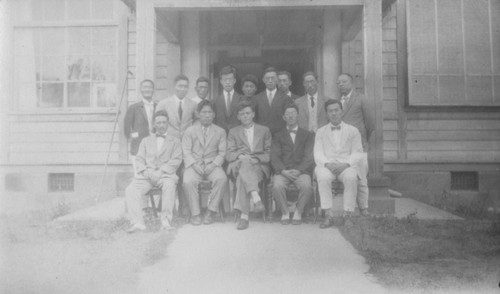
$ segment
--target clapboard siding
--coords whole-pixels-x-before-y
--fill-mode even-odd
[[[72,153],[100,152],[108,150],[109,146],[109,142],[93,142],[89,140],[85,142],[68,142],[64,143],[58,142],[39,142],[27,143],[23,142],[11,144],[10,147],[10,152],[21,153],[40,153],[38,152],[48,153],[53,152],[62,155],[67,152]],[[113,152],[118,152],[119,148],[118,144],[112,144],[110,150]]]
[[[31,153],[23,152],[13,152],[9,154],[10,161],[17,164],[29,164],[31,165],[44,164],[103,164],[106,162],[107,152],[89,152],[67,152],[63,153],[59,152],[35,152]],[[109,156],[109,162],[111,163],[120,161],[118,152],[112,152]]]
[[[443,120],[408,120],[407,127],[408,131],[417,130],[439,130],[444,131],[467,130],[500,130],[500,120],[483,120],[475,119],[449,120],[445,120],[445,115],[443,115]]]
[[[408,151],[447,151],[451,152],[456,151],[480,151],[482,150],[487,151],[491,151],[500,150],[500,141],[465,141],[461,140],[453,141],[447,141],[443,140],[439,141],[425,141],[409,141],[407,146]]]
[[[423,151],[408,151],[408,160],[415,162],[457,163],[494,163],[500,161],[500,153],[498,150],[494,151],[473,151],[469,150],[463,151],[427,151],[421,150]]]
[[[89,121],[61,122],[16,122],[10,124],[10,133],[17,133],[27,134],[36,133],[38,134],[43,133],[60,133],[62,137],[64,133],[84,133],[88,134],[97,133],[110,133],[113,131],[114,121],[104,122],[95,122],[89,120]],[[83,143],[89,140],[89,136],[85,137],[81,137]],[[10,143],[14,144],[17,142],[12,142]]]
[[[451,141],[455,140],[466,141],[478,140],[487,141],[498,141],[500,138],[500,130],[456,130],[451,131],[435,130],[425,130],[421,131],[412,131],[408,133],[407,137],[408,141]]]

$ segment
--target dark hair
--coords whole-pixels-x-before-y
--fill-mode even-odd
[[[176,82],[183,80],[188,82],[189,84],[189,80],[188,77],[183,74],[179,74],[181,75],[177,75],[174,80],[174,83],[178,83]]]
[[[202,107],[209,106],[215,114],[216,110],[213,102],[206,99],[204,99],[198,103],[197,109],[198,113],[204,108]]]
[[[223,77],[222,76],[222,75],[233,74],[233,76],[236,80],[236,69],[233,67],[229,65],[224,67],[219,71],[219,78]]]
[[[154,115],[154,120],[158,117],[163,116],[167,118],[168,121],[169,118],[168,113],[164,110],[161,110],[157,111]]]
[[[258,80],[256,76],[252,74],[248,74],[244,76],[241,81],[241,85],[244,85],[245,82],[249,82],[253,83],[257,88],[258,84]]]
[[[303,79],[304,80],[306,76],[309,76],[310,75],[314,77],[316,81],[317,79],[318,81],[318,76],[315,72],[311,71],[308,71],[304,73],[302,77]]]
[[[140,82],[140,86],[141,86],[145,83],[151,83],[154,89],[155,85],[154,82],[152,80],[148,79],[145,79]]]
[[[255,112],[254,105],[252,102],[245,100],[244,100],[239,103],[238,102],[237,109],[237,113],[238,113],[244,109],[248,107],[250,107],[253,112]]]
[[[354,80],[352,75],[348,73],[341,73],[339,76],[339,77],[343,75],[349,77],[351,82]]]
[[[273,72],[277,75],[277,71],[276,68],[272,67],[269,67],[265,69],[263,73],[263,77],[264,76],[268,73]]]
[[[324,106],[325,112],[327,111],[327,107],[330,105],[334,104],[338,104],[339,105],[341,109],[343,109],[341,101],[340,101],[336,99],[329,99],[325,102]]]
[[[298,106],[294,103],[288,103],[284,106],[283,110],[283,114],[285,113],[287,109],[294,108],[297,112],[298,114],[299,110]]]
[[[283,75],[287,75],[288,79],[291,80],[291,76],[290,72],[286,71],[279,71],[277,74],[278,76]]]
[[[196,85],[197,87],[198,83],[203,82],[209,83],[209,79],[203,76],[199,77],[196,81]]]

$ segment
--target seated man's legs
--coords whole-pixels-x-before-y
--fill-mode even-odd
[[[209,196],[208,206],[208,210],[212,212],[217,212],[219,207],[220,202],[224,193],[226,193],[225,188],[226,190],[227,184],[227,177],[225,173],[221,167],[216,167],[212,172],[207,178],[211,181],[212,185],[211,192]]]
[[[169,177],[167,178],[161,178],[158,182],[158,186],[160,186],[162,190],[162,209],[161,214],[162,224],[164,225],[165,220],[167,220],[169,225],[173,218],[173,211],[175,203],[175,193],[177,185],[177,181],[178,181],[177,177]]]
[[[297,220],[301,220],[301,216],[303,212],[305,207],[312,197],[313,193],[313,189],[310,175],[306,174],[302,174],[295,180],[295,184],[299,190],[299,193],[297,203],[297,209],[294,215],[294,219]]]
[[[358,184],[359,180],[357,172],[354,168],[350,167],[342,172],[338,177],[338,178],[344,185],[343,204],[344,208],[344,213],[350,213],[354,212],[356,205],[356,199],[358,191]]]
[[[315,170],[316,175],[318,184],[318,189],[320,197],[321,205],[321,209],[325,210],[329,216],[333,216],[332,209],[333,202],[332,187],[332,182],[335,178],[335,175],[328,169],[324,167],[317,166]]]
[[[142,198],[153,186],[148,180],[144,179],[134,179],[127,187],[125,191],[125,197],[126,205],[130,221],[132,225],[136,225],[144,229],[145,227],[143,216]]]
[[[250,209],[250,204],[251,192],[259,192],[258,183],[264,178],[264,174],[259,164],[252,164],[248,161],[242,161],[240,166],[236,180],[236,193],[235,208],[241,211],[243,217],[247,217]]]
[[[282,220],[288,220],[289,218],[289,210],[286,197],[286,189],[290,182],[290,180],[284,176],[280,174],[276,174],[274,177],[273,181],[272,194],[282,214]]]
[[[183,180],[183,188],[185,195],[188,200],[188,204],[190,209],[191,217],[199,216],[200,212],[199,187],[198,189],[199,184],[203,177],[197,173],[192,167],[185,169]]]

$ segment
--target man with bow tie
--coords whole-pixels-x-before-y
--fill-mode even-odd
[[[271,155],[271,163],[275,172],[272,191],[273,196],[282,213],[281,224],[286,225],[290,224],[290,213],[287,202],[286,193],[286,188],[290,183],[294,183],[299,191],[296,208],[291,223],[295,225],[300,225],[302,221],[302,214],[306,205],[310,200],[313,194],[313,190],[311,182],[311,173],[314,166],[313,150],[314,142],[314,134],[299,127],[297,123],[298,111],[298,106],[292,103],[285,106],[283,118],[286,123],[286,127],[274,135],[272,140]]]
[[[333,99],[325,102],[325,110],[330,123],[317,130],[315,139],[314,152],[314,157],[316,165],[315,172],[317,179],[321,204],[321,208],[325,211],[326,215],[324,222],[319,227],[323,229],[333,226],[334,209],[333,209],[332,180],[337,179],[344,184],[343,203],[343,214],[342,216],[344,220],[353,215],[357,203],[362,215],[366,215],[368,207],[368,194],[360,193],[358,197],[358,190],[364,189],[368,192],[367,179],[367,155],[363,151],[361,136],[357,128],[342,121],[342,105],[339,100]]]
[[[202,100],[198,105],[199,120],[200,124],[193,125],[186,130],[182,140],[182,147],[184,160],[185,170],[183,178],[183,184],[184,190],[187,195],[191,216],[190,221],[192,225],[200,225],[202,221],[200,214],[200,199],[198,187],[201,180],[208,179],[212,184],[211,192],[208,198],[207,212],[204,218],[203,223],[207,225],[213,223],[215,213],[217,212],[222,195],[227,183],[227,177],[222,167],[223,166],[227,143],[226,138],[226,132],[220,127],[212,123],[215,117],[214,106],[210,100]]]
[[[182,161],[182,151],[180,141],[167,131],[168,127],[168,114],[164,111],[159,111],[155,112],[154,121],[154,126],[157,133],[144,138],[140,144],[138,152],[135,159],[136,173],[137,175],[125,190],[126,205],[130,220],[131,226],[128,231],[130,233],[147,230],[143,218],[142,203],[142,197],[152,188],[156,186],[162,188],[162,199],[161,220],[162,228],[166,229],[170,229],[175,198],[175,194],[178,178],[176,172]]]

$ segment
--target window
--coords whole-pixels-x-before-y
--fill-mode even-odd
[[[20,2],[16,12],[22,24],[15,27],[15,67],[16,95],[19,109],[24,110],[43,108],[85,108],[114,107],[117,83],[117,39],[118,30],[117,25],[103,24],[99,19],[113,19],[113,0],[102,1],[62,0],[54,0],[32,1],[25,0]],[[37,25],[30,25],[34,21]]]
[[[74,191],[74,174],[72,173],[50,173],[49,176],[49,192],[68,191]]]
[[[496,0],[408,0],[407,11],[408,39],[408,53],[409,105],[414,106],[500,106],[500,1]]]

